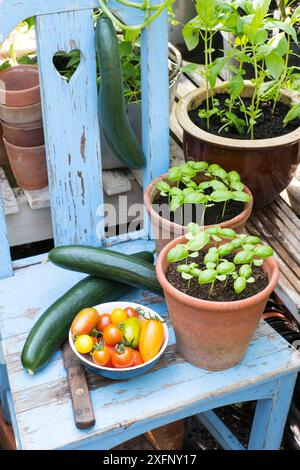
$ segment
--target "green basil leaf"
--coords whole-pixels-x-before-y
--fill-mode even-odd
[[[184,259],[188,258],[189,253],[187,245],[183,244],[178,244],[170,250],[167,256],[167,261],[171,263],[183,260]]]
[[[205,270],[200,272],[198,279],[199,284],[207,284],[211,283],[216,279],[217,273],[214,269],[207,269]]]
[[[231,243],[225,243],[221,245],[220,245],[218,249],[219,256],[221,257],[226,256],[232,253],[233,249],[233,247]]]
[[[209,197],[210,199],[211,200],[215,202],[224,202],[230,200],[232,197],[233,192],[232,194],[230,191],[221,190],[217,190],[212,192]]]
[[[245,290],[246,286],[247,283],[245,278],[243,277],[239,277],[235,280],[234,285],[234,289],[237,294],[239,294]]]
[[[162,181],[160,181],[156,184],[156,188],[161,191],[168,193],[171,188],[170,188],[169,184],[164,181],[160,180]]]
[[[273,256],[273,250],[270,246],[264,245],[257,247],[254,252],[254,254],[256,257],[264,259],[269,257]]]
[[[246,193],[242,191],[232,191],[231,194],[231,199],[233,200],[247,203],[250,202],[251,199],[249,195]]]
[[[244,266],[243,264],[239,270],[239,274],[241,277],[245,277],[247,280],[252,274],[252,270],[249,264],[245,264]]]
[[[253,256],[253,252],[247,251],[248,250],[245,250],[238,252],[235,256],[233,261],[235,265],[236,264],[248,264],[252,262]]]
[[[235,264],[228,261],[223,261],[225,262],[220,263],[217,269],[218,274],[222,275],[225,274],[229,274],[235,271]]]

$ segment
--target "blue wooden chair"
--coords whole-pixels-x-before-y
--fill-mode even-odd
[[[260,325],[243,361],[235,368],[215,373],[196,368],[183,360],[176,352],[174,335],[170,324],[171,340],[166,353],[154,370],[142,377],[124,382],[113,382],[94,376],[88,376],[92,401],[97,420],[95,426],[89,430],[79,430],[75,427],[65,370],[60,351],[55,355],[49,365],[36,375],[30,376],[22,369],[20,355],[26,336],[40,314],[55,300],[84,275],[59,269],[49,263],[43,263],[45,256],[39,256],[11,263],[2,204],[0,203],[0,326],[1,403],[6,420],[12,419],[18,449],[107,449],[147,431],[185,417],[196,414],[225,449],[239,449],[243,447],[212,410],[227,404],[251,400],[258,400],[249,443],[249,449],[279,449],[297,372],[300,368],[300,355],[266,324]],[[18,0],[2,0],[0,8],[0,44],[19,21],[31,16],[36,16],[38,54],[54,236],[56,245],[74,243],[99,245],[114,244],[116,250],[130,253],[154,247],[146,229],[119,238],[105,239],[102,209],[101,161],[97,109],[96,74],[92,12],[97,5],[97,0]],[[142,82],[143,146],[147,161],[144,176],[144,184],[166,171],[169,165],[167,34],[167,20],[165,13],[142,33]],[[53,65],[53,56],[58,51],[67,51],[81,49],[81,63],[68,84],[62,79]],[[164,300],[146,292],[136,291],[125,298],[153,306],[160,314],[167,315]],[[115,7],[123,21],[134,24],[142,22],[138,12],[110,0],[110,7]]]

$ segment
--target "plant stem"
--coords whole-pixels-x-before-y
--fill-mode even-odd
[[[276,0],[278,8],[279,8],[280,14],[282,20],[285,21],[287,17],[285,7],[285,0]]]
[[[222,219],[224,219],[226,209],[227,205],[227,202],[229,201],[225,201],[223,207],[222,215]]]
[[[209,31],[205,30],[204,40],[205,54],[205,69],[206,89],[206,104],[207,118],[206,116],[207,122],[207,129],[211,128],[210,127],[209,110],[209,90],[208,71],[208,47],[207,49],[208,43],[208,32]]]

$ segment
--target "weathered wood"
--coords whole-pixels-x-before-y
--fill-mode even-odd
[[[50,207],[49,189],[50,188],[46,187],[45,188],[38,190],[32,191],[24,190],[24,193],[27,199],[30,208],[34,210],[48,208]]]
[[[0,195],[2,198],[3,203],[4,207],[4,211],[6,216],[10,214],[18,213],[19,209],[14,193],[10,185],[8,180],[2,167],[0,167]]]
[[[245,449],[230,430],[226,427],[221,419],[211,410],[210,410],[203,413],[196,415],[199,420],[208,430],[225,450],[245,450]]]
[[[7,229],[4,211],[2,199],[0,196],[0,261],[0,279],[7,277],[12,275],[13,273],[11,262],[10,252],[8,239],[7,234]]]
[[[99,222],[97,218],[97,210],[103,203],[103,195],[101,181],[101,161],[99,127],[97,113],[97,98],[95,54],[89,52],[94,49],[94,36],[92,10],[84,10],[36,17],[36,24],[41,90],[49,182],[49,189],[52,211],[54,238],[57,245],[72,243],[85,244],[99,244],[104,234],[104,230],[99,228]],[[75,49],[81,50],[81,62],[70,82],[66,82],[58,73],[53,63],[54,54],[59,51],[69,52]],[[58,117],[65,117],[62,122]]]
[[[145,189],[152,180],[161,174],[167,171],[169,164],[169,98],[168,94],[169,88],[168,58],[168,32],[167,11],[164,11],[153,23],[142,31],[141,38],[141,63],[142,85],[142,123],[143,149],[147,162],[144,174],[143,184]],[[160,3],[160,0],[155,0],[151,3]]]
[[[79,429],[88,429],[94,426],[96,421],[90,396],[87,382],[84,368],[79,360],[72,350],[68,341],[62,346],[62,351],[64,366],[67,372],[68,381],[72,402],[75,425]]]

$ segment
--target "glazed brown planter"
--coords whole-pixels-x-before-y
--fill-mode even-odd
[[[3,140],[3,130],[0,122],[0,166],[9,164],[9,160],[8,159],[6,149]]]
[[[0,104],[0,119],[10,125],[26,125],[29,123],[33,123],[42,120],[41,101],[37,103],[23,107],[13,107],[5,106]]]
[[[166,272],[168,267],[167,254],[177,244],[187,242],[184,236],[171,242],[163,249],[158,258],[156,266],[157,277],[164,291],[169,313],[174,327],[178,352],[189,362],[196,366],[209,370],[222,370],[232,367],[241,361],[246,351],[261,318],[270,295],[277,285],[279,274],[278,266],[273,257],[264,261],[263,268],[269,278],[269,284],[263,291],[247,299],[231,302],[212,302],[191,297],[181,292],[171,285],[166,278]]]
[[[22,107],[34,104],[40,101],[40,89],[39,82],[38,67],[33,65],[19,65],[17,66],[11,67],[5,70],[0,73],[0,104],[11,107]]]
[[[167,180],[167,174],[164,174],[151,182],[146,189],[144,196],[144,200],[147,211],[150,217],[153,235],[155,240],[157,253],[159,254],[163,248],[165,246],[171,241],[184,234],[187,228],[160,216],[153,208],[152,205],[155,198],[160,192],[156,188],[156,184],[161,180]],[[252,200],[245,205],[245,209],[238,215],[234,218],[220,224],[217,224],[224,228],[229,228],[233,229],[238,233],[242,233],[244,230],[245,224],[251,214],[253,202],[252,194],[246,186],[245,190]],[[172,181],[168,183],[172,186]],[[204,226],[203,228],[208,228],[208,226]]]
[[[4,137],[4,141],[11,167],[18,184],[22,189],[29,190],[34,190],[41,189],[47,186],[48,183],[45,150],[45,146],[33,147],[20,147],[10,144]]]
[[[293,132],[280,137],[269,139],[246,140],[232,139],[211,134],[199,128],[190,120],[188,112],[198,107],[205,100],[205,88],[203,87],[185,96],[178,104],[176,112],[177,118],[184,131],[183,143],[186,161],[206,161],[210,163],[217,163],[227,171],[236,170],[241,176],[242,181],[247,185],[253,194],[255,209],[262,208],[268,205],[277,198],[280,193],[289,185],[295,172],[300,155],[300,127]],[[246,97],[252,97],[253,86],[247,82],[241,96]],[[283,91],[280,100],[289,105],[293,98]],[[226,92],[226,83],[214,88],[214,94]]]
[[[26,147],[31,147],[40,146],[44,144],[44,137],[43,126],[41,120],[36,124],[27,124],[27,128],[23,127],[23,128],[10,125],[4,122],[2,124],[3,129],[6,140],[10,143],[17,146]]]

